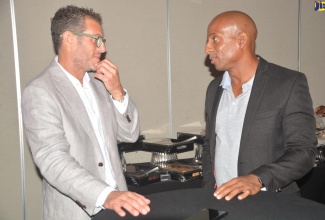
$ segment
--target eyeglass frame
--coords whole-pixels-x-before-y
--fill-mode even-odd
[[[73,31],[72,33],[79,36],[83,36],[88,37],[94,39],[95,39],[96,43],[97,48],[98,47],[102,47],[101,46],[103,43],[105,44],[106,43],[106,39],[105,39],[101,36],[96,35],[98,36],[91,35],[86,33]]]

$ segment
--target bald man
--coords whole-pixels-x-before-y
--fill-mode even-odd
[[[257,36],[257,29],[255,23],[247,14],[237,11],[229,11],[218,15],[209,24],[207,32],[207,42],[205,50],[215,68],[219,71],[224,71],[223,75],[213,80],[208,87],[206,95],[206,135],[203,150],[203,186],[216,188],[214,195],[217,199],[223,199],[230,200],[236,196],[241,200],[262,190],[299,194],[299,189],[295,181],[303,176],[313,167],[316,153],[315,121],[310,93],[305,75],[268,62],[261,57],[255,54],[255,43]]]

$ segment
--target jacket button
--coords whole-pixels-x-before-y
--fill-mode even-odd
[[[102,167],[103,165],[102,161],[101,163],[100,161],[98,164],[99,167]]]

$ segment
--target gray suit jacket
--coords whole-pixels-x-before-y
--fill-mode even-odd
[[[97,198],[104,188],[108,186],[105,182],[105,166],[102,154],[88,115],[82,101],[74,87],[54,59],[49,67],[45,69],[42,73],[28,83],[22,94],[22,111],[26,137],[35,162],[43,176],[43,219],[49,220],[70,219],[88,219],[98,211],[94,209]],[[125,180],[117,147],[117,140],[128,142],[135,142],[139,135],[138,112],[131,98],[126,111],[123,115],[118,112],[102,82],[98,80],[90,73],[91,82],[90,83],[99,108],[101,118],[106,141],[113,170],[119,190],[128,190]]]
[[[315,134],[315,122],[312,103],[306,78],[304,74],[284,68],[274,64],[269,63],[260,57],[244,121],[240,145],[238,160],[238,175],[243,176],[251,173],[256,175],[261,178],[269,191],[276,191],[295,192],[299,190],[298,186],[294,181],[300,178],[312,168],[315,160],[317,140]],[[221,95],[223,90],[220,84],[222,76],[213,80],[208,87],[206,97],[206,133],[205,142],[203,148],[203,185],[207,187],[211,187],[215,184],[214,173],[214,160],[216,143],[215,130],[216,115]]]

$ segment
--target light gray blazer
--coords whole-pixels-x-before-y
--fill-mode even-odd
[[[74,87],[54,59],[51,64],[39,75],[28,83],[22,94],[22,112],[26,137],[35,162],[43,177],[43,220],[77,219],[79,220],[88,219],[98,211],[94,209],[97,198],[104,188],[108,186],[105,182],[105,166],[103,156],[87,113],[82,101]],[[90,84],[97,102],[101,118],[106,141],[113,170],[119,190],[127,190],[126,184],[117,147],[117,140],[128,142],[135,142],[139,135],[138,111],[130,98],[125,114],[120,114],[115,107],[105,86],[90,73]]]

